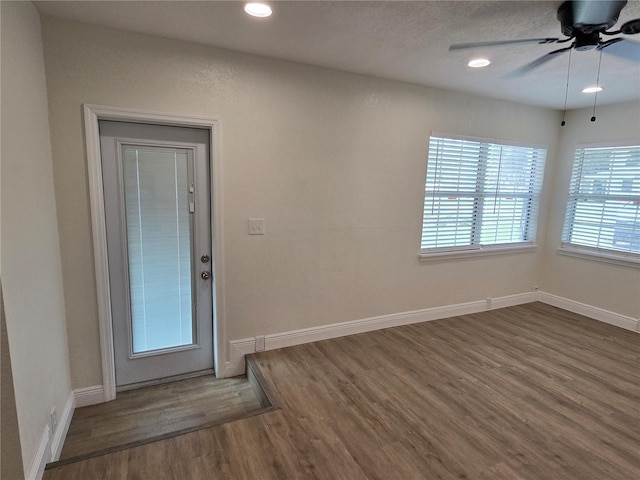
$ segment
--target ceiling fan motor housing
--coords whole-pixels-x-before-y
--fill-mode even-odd
[[[576,37],[580,34],[590,34],[604,31],[614,26],[622,9],[626,4],[628,0],[616,0],[608,2],[577,0],[566,1],[559,6],[557,13],[557,18],[561,24],[561,30],[562,34],[568,37]]]

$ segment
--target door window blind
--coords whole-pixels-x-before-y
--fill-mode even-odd
[[[192,226],[189,201],[190,178],[193,160],[189,150],[170,147],[147,147],[132,145],[122,145],[122,162],[131,308],[132,340],[132,354],[192,344],[194,339],[193,331],[192,250]]]
[[[577,247],[613,253],[640,253],[640,146],[617,146],[615,147],[586,147],[576,149],[563,232],[563,247]]]
[[[421,249],[422,253],[453,250],[479,249],[483,246],[532,243],[535,237],[539,198],[542,185],[546,148],[509,145],[475,139],[453,138],[433,135],[430,139],[426,180]]]

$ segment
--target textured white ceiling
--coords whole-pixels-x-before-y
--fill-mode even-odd
[[[448,52],[449,44],[481,41],[547,37],[562,37],[556,11],[560,1],[474,1],[391,1],[387,2],[353,1],[271,1],[275,13],[268,19],[255,19],[243,13],[243,2],[101,1],[71,1],[35,2],[41,13],[110,27],[194,42],[353,72],[559,109],[564,107],[569,54],[561,55],[538,69],[520,78],[504,78],[508,73],[561,45],[528,45],[486,48]],[[598,96],[598,103],[603,104],[640,99],[640,64],[604,54],[599,83],[605,88]],[[572,51],[568,109],[593,105],[593,96],[580,93],[583,87],[595,84],[600,53]],[[618,26],[630,19],[640,17],[640,0],[630,0],[621,14]],[[492,65],[484,69],[470,69],[465,63],[478,55],[492,59]],[[640,42],[640,35],[627,38]]]

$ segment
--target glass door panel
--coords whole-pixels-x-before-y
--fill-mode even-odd
[[[194,296],[192,278],[193,252],[193,226],[192,222],[193,198],[193,155],[191,150],[168,147],[156,147],[136,145],[122,145],[122,171],[128,264],[131,351],[133,355],[157,350],[182,347],[196,343],[195,332]]]

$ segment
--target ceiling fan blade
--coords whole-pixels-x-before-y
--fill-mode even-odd
[[[574,45],[567,47],[550,52],[527,64],[515,70],[507,75],[507,78],[512,78],[521,76],[535,69],[554,58],[559,54],[571,50]]]
[[[605,42],[600,48],[605,53],[627,60],[637,63],[640,63],[640,42],[617,38],[616,41]]]
[[[454,44],[449,47],[449,51],[456,50],[473,48],[480,47],[503,46],[521,44],[546,44],[559,42],[561,40],[557,38],[538,38],[534,39],[526,39],[514,40],[496,41],[478,42],[468,43]]]
[[[638,34],[640,33],[640,19],[634,19],[629,21],[628,21],[621,26],[620,31],[621,33],[629,35]]]

